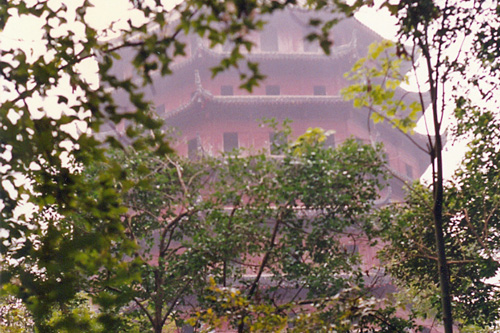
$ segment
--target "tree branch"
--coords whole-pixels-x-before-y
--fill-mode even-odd
[[[146,315],[150,321],[153,326],[154,324],[154,320],[152,316],[145,306],[135,297],[132,297],[133,301],[137,304]],[[122,291],[116,288],[110,286],[106,286],[106,288],[118,293],[122,293]]]
[[[472,224],[468,213],[468,209],[466,208],[463,209],[464,214],[464,218],[471,231],[477,240],[483,248],[483,249],[487,250],[488,248],[477,232]]]
[[[499,206],[499,202],[497,202],[491,210],[487,217],[486,217],[482,233],[484,239],[487,239],[488,233],[488,228],[489,222],[491,218],[498,208]]]
[[[161,322],[162,326],[164,325],[168,317],[172,312],[175,306],[180,298],[184,293],[187,288],[192,281],[191,279],[188,279],[188,281],[181,290],[166,312]]]
[[[248,293],[248,297],[251,298],[256,290],[259,281],[269,258],[270,254],[274,248],[275,244],[275,239],[276,239],[281,221],[281,211],[278,215],[269,244],[269,248],[266,252],[259,268],[259,270],[255,279]]]

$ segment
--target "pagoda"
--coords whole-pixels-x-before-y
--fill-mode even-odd
[[[250,37],[254,45],[252,52],[245,55],[248,60],[259,63],[260,71],[267,77],[251,92],[240,88],[240,73],[235,69],[228,70],[212,77],[211,69],[219,64],[221,60],[230,55],[231,45],[218,45],[211,49],[208,41],[194,35],[181,36],[186,45],[186,55],[176,60],[171,67],[173,74],[166,76],[153,73],[153,83],[145,88],[145,97],[152,102],[158,116],[164,119],[165,126],[179,130],[180,137],[173,147],[178,154],[194,158],[201,154],[214,155],[244,147],[248,151],[266,149],[270,155],[280,155],[273,148],[273,142],[281,139],[271,128],[262,125],[262,120],[274,118],[279,123],[287,119],[291,120],[292,136],[296,137],[306,132],[308,128],[319,127],[332,133],[324,145],[334,147],[350,137],[367,144],[378,142],[384,143],[388,167],[393,175],[388,188],[383,191],[379,204],[404,200],[404,184],[420,177],[429,166],[429,156],[413,143],[426,147],[427,138],[418,134],[409,137],[386,123],[373,124],[367,111],[354,108],[352,101],[346,101],[341,95],[341,89],[349,85],[343,74],[348,72],[359,58],[367,55],[369,44],[383,40],[380,36],[354,18],[344,19],[334,26],[331,35],[333,44],[329,55],[325,55],[317,43],[310,43],[305,37],[311,33],[309,22],[312,17],[323,14],[296,8],[289,8],[266,17],[267,23],[263,31],[253,33]],[[376,254],[380,246],[372,247],[367,240],[353,245],[346,240],[346,247],[362,254],[364,267],[368,269],[377,264]],[[130,63],[130,56],[123,49],[121,56],[124,61],[114,64],[114,71],[124,79],[133,77],[134,70]],[[380,297],[396,289],[383,273],[373,293]],[[123,132],[125,126],[121,124],[115,129]]]
[[[165,122],[166,126],[176,128],[181,134],[180,139],[174,148],[179,154],[194,157],[200,154],[214,155],[237,148],[266,149],[272,154],[273,141],[279,139],[271,129],[261,126],[262,119],[275,118],[279,123],[285,119],[291,119],[292,136],[302,135],[309,127],[318,127],[334,132],[328,138],[326,144],[332,147],[351,137],[365,143],[383,142],[389,167],[395,177],[391,182],[391,189],[385,193],[386,200],[400,200],[404,198],[403,184],[420,177],[429,165],[427,154],[419,149],[411,140],[425,147],[425,137],[417,134],[410,139],[387,123],[373,124],[367,111],[354,108],[351,101],[345,101],[339,92],[350,83],[343,77],[359,58],[366,55],[370,44],[382,40],[380,36],[354,18],[341,20],[333,29],[331,36],[333,43],[330,54],[326,55],[316,42],[310,42],[304,37],[312,32],[308,21],[315,15],[322,14],[296,8],[289,8],[266,17],[267,23],[263,31],[253,33],[250,37],[254,45],[251,53],[247,54],[247,60],[259,63],[260,71],[267,77],[251,93],[239,87],[241,83],[238,70],[233,69],[223,72],[213,78],[211,70],[225,57],[229,56],[231,45],[219,45],[210,49],[208,41],[192,35],[182,37],[186,45],[186,56],[176,60],[172,67],[173,74],[163,77],[159,74],[153,74],[153,83],[145,91],[146,98],[153,102],[157,113]],[[125,78],[133,76],[133,67],[123,61],[117,64],[116,71]]]

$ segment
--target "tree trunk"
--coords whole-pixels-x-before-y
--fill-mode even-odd
[[[449,281],[449,270],[446,258],[443,228],[443,217],[442,213],[443,201],[443,188],[442,169],[441,152],[440,150],[435,152],[437,153],[437,169],[436,179],[434,182],[434,204],[433,211],[435,231],[435,238],[437,251],[438,265],[438,270],[440,283],[441,295],[442,310],[445,333],[452,333],[453,331],[452,327],[453,323],[451,307],[451,301]],[[436,149],[437,151],[440,145],[436,144]],[[436,142],[441,139],[436,138]]]
[[[438,263],[438,270],[440,285],[443,321],[445,333],[453,333],[453,325],[450,290],[450,277],[448,265],[446,257],[443,227],[443,166],[442,155],[441,124],[438,117],[437,98],[437,89],[432,89],[432,81],[431,83],[431,93],[434,92],[432,99],[433,105],[432,105],[435,139],[435,144],[433,148],[433,154],[431,154],[431,162],[433,166],[433,197],[434,201],[433,212],[435,235]]]

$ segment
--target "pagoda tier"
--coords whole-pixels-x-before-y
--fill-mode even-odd
[[[278,12],[264,18],[268,23],[261,33],[254,32],[247,36],[254,46],[251,52],[245,55],[248,60],[259,63],[261,72],[268,77],[251,94],[266,95],[266,86],[279,86],[281,95],[311,95],[318,92],[328,95],[339,95],[340,89],[348,84],[342,75],[350,70],[357,59],[366,54],[368,45],[373,42],[383,40],[378,35],[354,19],[341,20],[332,31],[333,45],[328,56],[321,50],[317,42],[311,43],[305,40],[305,36],[315,31],[307,24],[311,18],[330,19],[323,12],[314,13],[296,8]],[[241,82],[239,78],[240,72],[245,72],[245,61],[241,61],[239,70],[229,70],[212,78],[211,68],[219,64],[221,60],[230,55],[231,44],[209,47],[209,42],[196,35],[179,36],[179,39],[186,44],[186,56],[176,58],[171,67],[173,74],[165,77],[153,73],[154,83],[146,92],[158,107],[172,110],[189,100],[191,94],[195,89],[192,78],[195,70],[199,71],[204,87],[216,95],[223,94],[223,87],[231,86],[234,95],[248,95],[248,91],[239,89]],[[134,77],[134,70],[130,63],[131,55],[126,48],[119,51],[123,61],[117,62],[113,67],[115,74],[123,78]]]
[[[393,198],[402,199],[401,181],[411,181],[422,174],[428,166],[427,156],[404,134],[395,129],[389,123],[370,124],[369,114],[365,111],[353,108],[352,103],[339,96],[291,95],[262,96],[256,95],[225,96],[215,95],[202,87],[198,73],[195,72],[197,87],[188,103],[159,115],[165,119],[166,126],[180,129],[182,134],[178,145],[174,147],[179,154],[191,156],[198,154],[216,155],[221,152],[241,147],[256,151],[263,148],[270,151],[274,137],[273,129],[261,125],[263,119],[275,118],[279,122],[288,119],[292,120],[291,126],[294,136],[304,133],[309,127],[319,127],[333,131],[326,144],[333,146],[351,137],[355,138],[364,143],[384,142],[389,166],[398,179],[394,180]],[[415,134],[410,138],[423,146],[426,139],[423,135]]]
[[[259,126],[263,119],[275,118],[279,122],[287,118],[292,120],[293,137],[302,134],[311,126],[335,131],[327,143],[333,146],[350,137],[356,138],[366,143],[383,142],[386,148],[389,167],[397,177],[392,184],[392,199],[403,199],[402,182],[419,178],[428,166],[428,156],[411,141],[417,142],[421,147],[426,147],[426,138],[416,134],[410,139],[387,123],[373,125],[367,111],[354,109],[351,102],[344,101],[340,95],[341,89],[349,84],[344,77],[359,57],[366,55],[370,43],[383,39],[355,19],[345,19],[334,27],[332,34],[334,43],[329,56],[324,54],[318,45],[307,42],[304,37],[312,31],[308,24],[310,18],[320,14],[297,9],[289,9],[267,17],[268,24],[262,32],[249,35],[255,47],[247,56],[248,60],[259,63],[261,71],[267,77],[251,93],[240,88],[239,71],[246,70],[242,61],[240,70],[232,69],[212,77],[211,69],[229,55],[230,45],[219,45],[212,49],[208,47],[208,41],[190,35],[181,37],[186,44],[186,56],[176,60],[172,66],[173,74],[162,78],[159,74],[153,74],[153,84],[145,90],[146,97],[153,102],[159,116],[165,119],[166,126],[173,127],[182,133],[179,143],[175,147],[177,153],[193,157],[200,153],[213,155],[239,147],[257,150],[266,149],[270,150],[275,136],[269,128]],[[128,60],[130,56],[126,49],[121,51],[123,60],[114,68],[116,74],[132,78],[133,70]]]

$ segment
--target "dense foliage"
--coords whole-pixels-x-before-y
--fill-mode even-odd
[[[0,111],[0,172],[2,209],[0,223],[2,239],[0,250],[4,259],[0,280],[5,293],[21,299],[33,316],[40,330],[48,329],[43,325],[54,306],[69,303],[81,289],[95,289],[93,276],[104,270],[117,273],[107,283],[112,287],[127,284],[134,279],[133,261],[124,263],[121,257],[133,255],[135,243],[127,239],[121,218],[127,209],[123,204],[123,195],[134,185],[121,165],[108,159],[106,149],[111,146],[120,149],[122,144],[112,136],[105,138],[106,146],[94,136],[102,124],[112,126],[123,120],[128,120],[127,137],[137,151],[149,146],[159,157],[171,152],[160,122],[153,117],[141,92],[142,87],[151,82],[150,73],[157,69],[164,75],[169,74],[173,58],[183,54],[185,45],[177,39],[180,33],[194,32],[209,40],[215,45],[230,41],[234,49],[214,72],[237,66],[246,68],[242,73],[242,86],[250,90],[261,77],[256,64],[240,62],[243,50],[252,46],[247,37],[251,32],[262,28],[264,22],[256,12],[271,12],[294,2],[255,1],[230,1],[222,2],[188,1],[169,9],[160,2],[125,1],[132,15],[139,15],[142,19],[111,22],[104,28],[96,27],[91,20],[92,1],[86,0],[67,2],[59,1],[2,1],[0,8],[0,30],[15,24],[16,17],[40,20],[43,31],[39,49],[10,44],[3,46],[0,55],[1,100]],[[111,74],[110,68],[118,56],[116,50],[129,48],[138,80],[124,79]],[[82,68],[89,60],[98,61],[98,85],[82,73]],[[104,166],[97,178],[86,177],[80,170],[104,162]],[[103,290],[93,301],[107,309],[115,301]],[[125,112],[113,98],[121,92],[133,107]],[[111,330],[114,326],[111,313],[102,312],[99,317]],[[110,40],[109,35],[117,31],[122,32],[119,40]],[[163,29],[151,31],[150,25],[156,25]],[[116,188],[117,182],[122,182],[122,187]]]
[[[464,160],[449,183],[445,184],[444,197],[445,240],[447,248],[447,258],[451,274],[451,292],[454,302],[454,312],[458,323],[463,327],[488,328],[492,331],[499,316],[500,298],[500,291],[493,280],[500,266],[497,257],[499,220],[498,219],[498,194],[499,178],[498,163],[499,155],[498,142],[500,138],[498,130],[498,119],[489,111],[469,108],[467,112],[459,108],[456,115],[459,121],[456,131],[457,137],[467,135],[471,140]],[[401,289],[411,293],[417,290],[428,297],[428,304],[416,309],[424,316],[429,315],[439,300],[435,295],[438,285],[436,261],[431,212],[429,208],[432,204],[432,195],[428,188],[416,183],[409,193],[406,203],[395,210],[385,238],[392,244],[385,253],[392,275],[396,277]],[[421,305],[426,302],[420,299]]]
[[[377,314],[386,320],[382,302],[372,297],[369,292],[377,273],[367,271],[353,245],[370,246],[380,228],[373,208],[383,183],[381,148],[360,145],[351,139],[335,150],[322,148],[320,143],[325,137],[321,130],[311,130],[292,144],[284,143],[279,148],[283,155],[273,159],[264,152],[251,154],[245,151],[238,151],[218,158],[202,156],[196,162],[172,155],[163,159],[141,152],[128,151],[115,156],[136,185],[128,190],[123,203],[130,209],[122,218],[127,238],[137,245],[126,263],[135,262],[130,272],[138,278],[119,286],[107,286],[108,279],[120,278],[121,271],[101,271],[101,283],[110,296],[124,301],[116,304],[117,310],[142,316],[157,333],[168,322],[182,322],[193,316],[188,322],[196,326],[201,324],[217,326],[223,325],[246,331],[273,331],[291,321],[314,327],[347,328],[382,323]],[[315,320],[306,320],[312,308],[316,309]],[[220,295],[226,292],[235,299]]]
[[[497,143],[496,133],[484,119],[491,119],[491,113],[477,112],[475,106],[492,105],[492,112],[496,112],[495,97],[498,93],[497,55],[499,18],[497,2],[469,1],[386,1],[382,4],[398,21],[397,43],[374,47],[368,56],[360,60],[349,76],[357,82],[345,90],[356,106],[367,108],[375,121],[388,121],[404,132],[413,129],[415,116],[423,116],[428,138],[427,147],[419,147],[429,154],[432,171],[430,191],[420,186],[410,189],[409,210],[403,209],[396,219],[403,229],[394,228],[395,234],[388,236],[394,247],[391,251],[399,258],[411,258],[412,270],[399,270],[404,264],[397,264],[396,275],[422,292],[432,290],[434,306],[437,287],[439,288],[441,308],[439,315],[443,320],[445,332],[452,332],[454,324],[476,324],[486,328],[498,315],[497,288],[484,283],[484,279],[495,276],[498,266],[496,258],[489,254],[496,241],[492,238],[495,227],[488,222],[491,218],[468,215],[472,193],[463,188],[473,185],[466,183],[481,176],[483,168],[478,164],[490,165],[495,158],[490,149]],[[447,185],[444,179],[444,170],[449,167],[443,156],[444,138],[449,117],[460,122],[460,134],[471,134],[478,139],[477,131],[484,131],[479,141],[473,141],[470,154],[463,162],[463,170],[458,172],[455,181]],[[409,82],[398,72],[400,60],[408,60],[416,75],[413,79],[418,95],[418,103],[405,103],[403,94],[397,95],[397,88],[400,82]],[[491,212],[490,195],[487,200],[474,202],[474,210]],[[490,183],[475,182],[477,193],[490,191]],[[480,229],[471,221],[476,217],[484,224]],[[475,162],[471,161],[470,155],[485,154]],[[437,265],[433,274],[428,269],[430,261]],[[469,123],[469,127],[462,125],[465,118]],[[450,114],[449,109],[456,109],[454,116]],[[389,56],[399,59],[393,62]]]
[[[334,276],[319,267],[356,273],[356,258],[344,254],[337,237],[322,239],[333,230],[340,231],[356,221],[365,232],[372,232],[373,220],[369,213],[376,187],[375,169],[368,172],[345,160],[358,150],[352,142],[335,153],[320,149],[304,140],[278,163],[258,155],[252,158],[229,157],[219,170],[212,160],[205,165],[186,163],[173,156],[164,132],[140,92],[151,80],[153,70],[168,76],[174,57],[183,55],[185,46],[178,36],[193,32],[210,41],[211,45],[232,44],[232,53],[213,69],[214,75],[229,68],[239,68],[242,87],[250,90],[263,78],[257,64],[245,61],[243,55],[254,47],[248,36],[265,25],[262,15],[297,4],[293,1],[186,1],[170,9],[158,1],[125,1],[140,18],[98,29],[90,21],[91,0],[69,1],[2,1],[0,7],[0,30],[10,25],[16,16],[37,18],[43,22],[42,51],[13,45],[2,47],[0,54],[1,103],[0,108],[0,194],[2,210],[0,216],[0,248],[3,258],[1,276],[2,292],[20,299],[32,316],[38,330],[70,328],[88,332],[88,326],[111,331],[124,323],[117,318],[117,307],[131,306],[130,311],[141,310],[155,329],[181,317],[173,309],[185,297],[207,289],[215,299],[231,290],[214,287],[198,273],[212,274],[217,286],[240,280],[245,305],[257,306],[261,277],[268,273],[278,279],[271,286],[300,281],[313,296],[320,291],[331,297],[350,284],[364,284],[360,274]],[[452,309],[456,323],[486,326],[497,317],[497,290],[483,280],[496,274],[497,140],[496,122],[490,112],[476,110],[472,96],[479,96],[479,103],[495,101],[498,85],[499,21],[497,1],[408,1],[381,3],[399,22],[398,41],[393,45],[394,57],[409,60],[414,69],[425,68],[425,78],[419,80],[419,104],[406,104],[393,92],[404,79],[397,71],[400,60],[375,62],[387,53],[380,47],[354,69],[355,84],[348,92],[358,106],[368,108],[376,121],[387,120],[405,132],[413,128],[415,119],[430,104],[428,152],[433,168],[431,193],[419,185],[411,191],[407,206],[401,207],[392,233],[387,236],[394,248],[386,250],[409,264],[391,265],[394,275],[416,291],[432,295],[431,304],[437,303],[436,285],[439,289],[446,332],[452,332]],[[472,135],[471,150],[450,185],[443,180],[442,137],[447,106],[453,107],[460,122],[457,133]],[[330,28],[344,16],[350,16],[363,6],[373,6],[373,1],[310,1],[306,4],[312,9],[332,12],[331,20],[310,22],[318,29],[307,38],[318,43],[328,53]],[[103,124],[115,124],[127,119],[127,137],[136,155],[127,163],[121,142],[110,136],[100,141],[94,136]],[[130,49],[136,80],[114,76],[110,70],[118,57],[117,50]],[[244,283],[244,265],[235,265],[237,255],[258,257],[255,279]],[[83,313],[75,303],[83,289],[101,310],[95,317]],[[98,60],[98,85],[81,73],[81,66],[90,60]],[[255,323],[244,306],[231,320],[240,330]],[[317,212],[318,227],[307,227],[307,220],[296,207]],[[221,308],[206,307],[196,318],[215,324],[210,312],[220,314]],[[118,91],[134,108],[124,113],[113,98]],[[321,186],[329,182],[337,186],[353,186],[343,195]],[[160,285],[166,304],[152,293],[146,306],[147,290]],[[234,223],[252,237],[243,242],[238,233],[227,233]],[[172,263],[173,258],[187,258],[192,254],[197,260],[185,265]],[[319,303],[328,312],[341,303]],[[330,177],[343,168],[350,170],[340,178]],[[107,37],[118,29],[122,36],[116,41]],[[161,171],[153,182],[149,177],[150,169]],[[179,254],[165,244],[183,246]],[[107,152],[110,147],[117,149],[116,160]],[[227,243],[221,243],[213,235],[227,236]],[[257,310],[269,314],[275,304]],[[436,272],[429,270],[429,262],[437,262]],[[161,185],[158,189],[144,187],[144,183]],[[278,328],[284,317],[273,317]],[[158,283],[170,277],[171,286]],[[335,156],[344,160],[323,163]],[[369,159],[369,149],[358,155]],[[173,270],[168,276],[159,266]],[[152,229],[138,229],[140,222]],[[87,176],[91,166],[96,177]],[[290,246],[280,247],[277,239]],[[320,170],[317,178],[310,170]],[[90,324],[79,324],[84,317]],[[257,245],[267,246],[263,253]],[[266,175],[274,175],[279,184]],[[162,29],[148,29],[155,24]],[[386,321],[376,321],[381,328]]]

